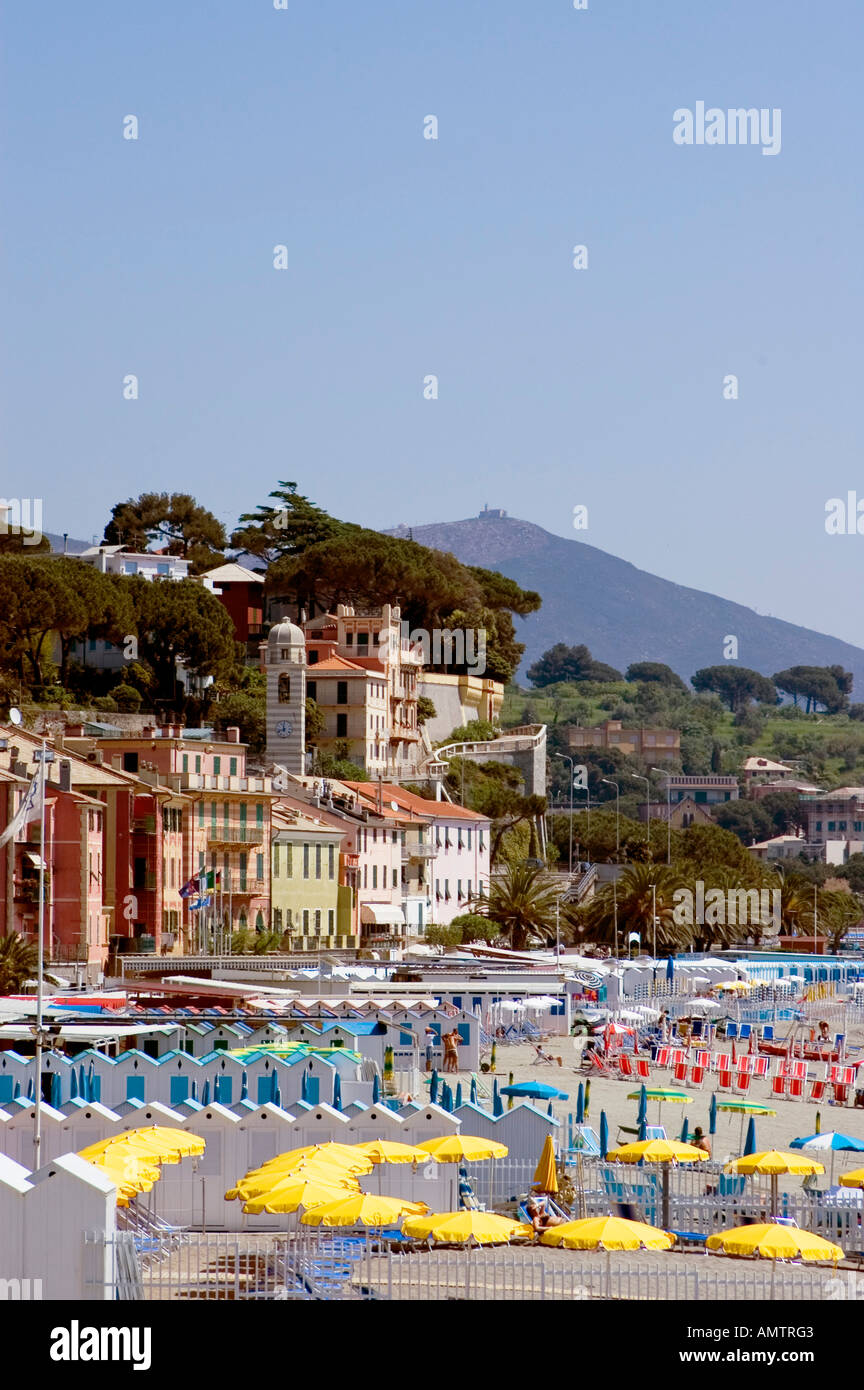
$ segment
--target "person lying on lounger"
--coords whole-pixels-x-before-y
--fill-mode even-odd
[[[540,1233],[545,1230],[563,1223],[563,1218],[556,1215],[543,1206],[534,1198],[529,1198],[526,1204],[526,1212],[536,1234]]]

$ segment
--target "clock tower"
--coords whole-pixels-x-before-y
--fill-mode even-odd
[[[306,655],[305,636],[301,628],[287,621],[281,621],[271,629],[266,643],[261,646],[266,672],[266,761],[283,765],[290,774],[301,775],[305,772],[305,733]]]

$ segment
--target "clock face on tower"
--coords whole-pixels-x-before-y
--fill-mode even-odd
[[[290,721],[286,720],[279,720],[275,726],[275,732],[278,737],[290,737],[292,730],[292,725]]]

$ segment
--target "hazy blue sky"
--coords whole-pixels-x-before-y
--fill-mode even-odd
[[[862,449],[861,0],[593,0],[580,12],[567,0],[289,0],[286,12],[266,0],[82,0],[3,5],[4,492],[44,498],[44,528],[87,537],[102,529],[112,502],[145,489],[190,490],[229,524],[285,477],[334,513],[378,527],[467,517],[487,502],[570,536],[574,504],[589,505],[588,541],[658,574],[864,644],[859,593],[864,537],[825,534],[826,499],[864,488]],[[769,158],[757,147],[678,147],[672,140],[674,110],[697,105],[782,109],[782,152]],[[125,374],[139,375],[140,399],[122,400]],[[723,400],[724,374],[739,375],[740,399]],[[288,245],[290,269],[273,270],[273,245]],[[589,269],[572,269],[573,245],[588,244]],[[423,400],[423,377],[438,374],[440,399]],[[140,118],[138,142],[121,138],[127,114]],[[438,142],[423,139],[424,116],[439,118]]]

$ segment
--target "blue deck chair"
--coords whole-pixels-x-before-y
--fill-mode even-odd
[[[742,1023],[740,1030],[740,1039],[743,1041],[749,1039],[751,1032],[751,1023]]]
[[[738,1038],[738,1026],[736,1021],[727,1021],[725,1036],[727,1040]]]
[[[763,1041],[773,1041],[774,1037],[774,1032],[773,1025],[766,1025],[763,1027],[762,1034]]]

